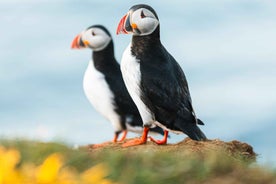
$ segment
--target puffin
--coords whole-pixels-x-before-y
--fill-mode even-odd
[[[149,128],[155,125],[164,128],[164,136],[162,140],[156,140],[150,136],[150,140],[158,144],[166,144],[169,131],[178,134],[183,133],[192,139],[198,141],[207,140],[205,135],[197,125],[205,125],[201,120],[197,118],[192,105],[192,101],[185,75],[183,71],[178,63],[162,44],[160,40],[160,22],[156,12],[151,6],[144,4],[139,4],[131,7],[125,16],[119,22],[116,33],[119,34],[132,34],[132,39],[122,55],[121,66],[122,75],[128,91],[139,111],[143,121],[143,129],[142,136],[131,141],[126,142],[121,146],[125,147],[143,144],[147,142]]]
[[[114,55],[114,44],[110,33],[103,25],[93,25],[84,30],[73,39],[71,46],[72,49],[77,49],[88,48],[92,49],[92,57],[85,72],[83,80],[83,87],[86,97],[95,109],[108,120],[110,121],[114,129],[114,135],[113,142],[122,141],[126,138],[128,130],[133,132],[140,133],[142,132],[143,122],[136,106],[129,94],[125,86],[121,73],[120,66],[117,62]],[[162,128],[156,126],[150,129],[151,132],[164,135],[164,132]],[[95,144],[94,147],[103,147],[111,141],[100,144]],[[123,132],[121,139],[118,140],[119,136]]]

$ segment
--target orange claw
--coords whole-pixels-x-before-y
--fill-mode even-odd
[[[162,140],[155,140],[154,138],[150,137],[149,137],[151,141],[157,143],[155,144],[162,145],[167,144],[168,132],[167,130],[164,130],[164,136]]]
[[[107,146],[107,145],[113,143],[111,142],[116,143],[117,141],[121,142],[122,141],[126,138],[127,132],[125,129],[123,132],[122,138],[120,140],[116,140],[118,139],[118,134],[115,133],[113,140],[114,141],[109,141],[99,144],[95,144],[91,147],[94,148],[99,148]]]
[[[149,127],[144,127],[142,136],[141,138],[137,138],[127,142],[122,145],[122,147],[127,147],[139,145],[144,144],[147,142],[147,137],[149,129]]]
[[[125,130],[124,129],[123,134],[120,140],[118,140],[118,138],[120,133],[118,134],[119,133],[115,133],[113,140],[114,143],[118,142],[116,141],[120,142],[124,140],[125,139],[127,134],[127,130]]]
[[[120,142],[124,140],[126,138],[127,134],[127,130],[125,130],[124,129],[123,134],[120,140],[117,140]]]
[[[116,132],[113,139],[113,143],[116,143],[118,138],[118,134]]]

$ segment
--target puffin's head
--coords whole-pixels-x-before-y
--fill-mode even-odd
[[[72,42],[71,47],[73,49],[90,48],[94,51],[100,51],[104,49],[111,41],[112,40],[111,35],[105,27],[101,25],[95,25],[88,27],[88,28],[76,36]]]
[[[154,30],[158,27],[159,23],[159,20],[157,15],[153,8],[147,5],[143,4],[138,4],[140,5],[135,5],[131,7],[127,14],[121,19],[116,32],[118,34],[122,33],[126,34],[133,33],[133,35],[139,36],[148,35],[154,32]]]

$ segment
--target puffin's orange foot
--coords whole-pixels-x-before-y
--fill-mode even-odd
[[[150,137],[149,137],[151,141],[159,145],[163,145],[167,144],[168,132],[167,130],[164,130],[164,136],[162,140],[155,140],[154,138]]]
[[[147,137],[149,129],[149,127],[144,127],[143,132],[141,138],[136,138],[127,142],[122,145],[122,147],[127,147],[139,145],[144,144],[147,142]]]
[[[120,142],[124,141],[127,135],[127,130],[125,130],[124,129],[123,134],[120,140],[117,141]]]
[[[111,141],[107,141],[109,142],[105,142],[100,144],[94,144],[92,145],[92,149],[105,147],[106,146],[112,143]]]
[[[147,140],[145,138],[145,140],[141,138],[136,138],[134,139],[129,141],[123,144],[122,147],[127,147],[134,146],[138,145],[145,144]]]
[[[151,139],[149,140],[159,145],[162,145],[167,144],[167,140],[161,139],[163,140],[157,140],[151,137],[148,137]]]

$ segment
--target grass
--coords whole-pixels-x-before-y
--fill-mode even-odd
[[[56,153],[60,153],[66,158],[65,165],[71,166],[75,168],[79,171],[81,172],[96,164],[97,163],[95,160],[91,159],[91,155],[89,153],[82,150],[74,150],[70,148],[64,144],[55,142],[51,142],[47,143],[27,140],[0,140],[0,145],[2,145],[6,147],[7,148],[14,148],[18,150],[21,154],[21,162],[33,163],[37,165],[42,163],[50,154]]]
[[[41,164],[51,153],[59,153],[63,155],[65,159],[64,164],[69,167],[74,167],[78,172],[82,172],[91,167],[100,163],[104,163],[108,166],[109,170],[108,178],[118,183],[133,184],[156,183],[160,184],[181,183],[269,183],[276,183],[276,174],[275,170],[254,164],[252,164],[252,160],[246,159],[237,154],[231,156],[223,149],[208,151],[201,154],[191,152],[186,154],[162,151],[153,151],[137,148],[133,151],[115,149],[109,148],[90,152],[86,149],[74,150],[61,143],[45,143],[33,141],[21,140],[1,140],[0,143],[3,147],[17,149],[21,154],[21,161],[18,167],[22,164],[27,163],[33,163],[37,165]]]

